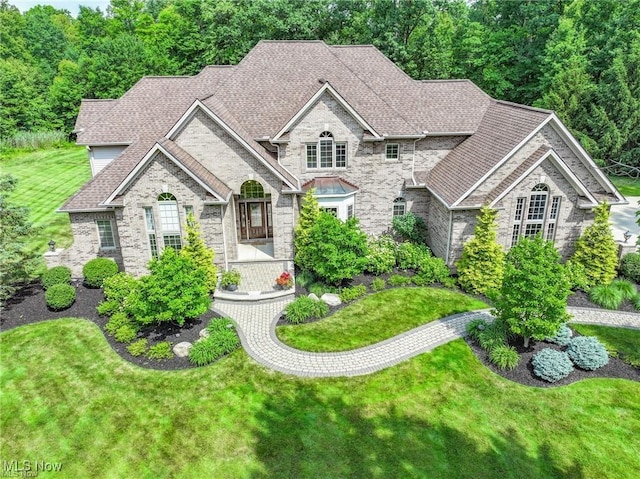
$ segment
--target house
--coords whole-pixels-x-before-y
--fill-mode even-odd
[[[78,275],[83,264],[96,256],[112,257],[132,275],[145,274],[148,261],[167,247],[181,247],[186,215],[192,211],[201,225],[205,242],[216,251],[216,261],[224,267],[241,259],[243,246],[263,246],[275,260],[293,260],[293,233],[303,193],[312,186],[321,206],[344,219],[355,215],[366,232],[376,236],[389,228],[393,216],[412,212],[424,218],[428,227],[428,246],[452,266],[473,231],[479,208],[486,203],[499,210],[499,240],[507,250],[521,237],[542,233],[566,257],[572,253],[573,242],[593,219],[592,208],[602,201],[618,205],[626,201],[553,112],[493,99],[468,80],[422,81],[412,80],[373,46],[330,46],[320,41],[261,41],[237,66],[210,66],[194,77],[145,77],[118,100],[83,100],[76,126],[77,144],[86,145],[94,177],[59,209],[70,216],[75,243],[58,258]]]

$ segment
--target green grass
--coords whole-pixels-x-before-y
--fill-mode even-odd
[[[623,195],[628,196],[640,196],[640,181],[629,177],[617,177],[613,176],[609,178]]]
[[[350,350],[379,342],[424,324],[450,315],[489,307],[485,303],[460,293],[449,290],[436,288],[398,288],[375,293],[347,306],[333,315],[320,321],[303,325],[279,326],[276,332],[279,339],[292,347],[303,350],[321,352]]]
[[[259,366],[241,350],[208,367],[172,372],[145,370],[123,361],[111,348],[96,325],[86,321],[69,319],[39,323],[0,333],[0,457],[9,460],[37,460],[62,463],[62,472],[37,477],[234,478],[486,478],[635,478],[640,467],[640,383],[625,380],[593,379],[558,388],[543,389],[523,387],[493,374],[479,362],[462,339],[453,342],[379,373],[355,378],[302,379],[276,373]]]
[[[570,327],[583,335],[592,336],[596,336],[605,346],[610,355],[620,357],[626,362],[635,366],[640,367],[640,330],[635,329],[621,328],[571,323]]]
[[[30,219],[34,225],[41,227],[40,231],[33,239],[30,245],[33,249],[43,253],[47,250],[47,243],[53,238],[59,247],[69,247],[73,241],[68,215],[54,212],[91,177],[90,167],[85,147],[69,146],[63,148],[50,148],[33,151],[19,151],[3,152],[0,156],[0,171],[11,174],[19,179],[17,189],[9,196],[12,202],[30,208]]]

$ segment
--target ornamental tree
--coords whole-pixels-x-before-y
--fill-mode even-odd
[[[546,242],[538,234],[534,239],[522,238],[506,255],[505,268],[502,285],[494,301],[495,307],[494,314],[498,320],[506,322],[510,332],[524,337],[524,346],[528,347],[530,338],[541,340],[555,335],[559,327],[568,320],[570,316],[566,313],[567,299],[570,292],[568,281],[558,253],[551,242]]]
[[[315,190],[312,188],[307,191],[302,200],[299,218],[294,232],[295,260],[296,264],[301,268],[307,270],[311,269],[311,262],[307,254],[307,247],[311,244],[309,239],[310,231],[316,222],[320,214],[320,210],[318,202],[314,195]]]
[[[574,254],[570,260],[584,267],[586,278],[586,284],[588,288],[602,284],[609,284],[616,276],[616,270],[618,263],[618,250],[609,222],[610,210],[605,202],[594,208],[595,215],[594,223],[586,228],[584,232],[576,242]]]
[[[361,229],[356,218],[349,219],[344,223],[329,212],[321,212],[313,226],[308,232],[309,243],[305,246],[305,257],[309,262],[309,268],[320,279],[330,284],[338,284],[345,280],[363,272],[367,264],[367,236]]]
[[[206,274],[206,284],[209,292],[214,292],[217,284],[217,269],[214,263],[215,254],[213,250],[207,247],[202,237],[200,226],[192,213],[188,213],[185,229],[187,234],[186,237],[186,243],[180,251],[181,256],[189,258],[199,267],[205,270]]]
[[[456,265],[458,272],[458,282],[465,291],[477,294],[486,294],[490,291],[496,290],[500,288],[504,271],[504,259],[505,255],[501,245],[497,244],[497,225],[496,220],[498,211],[487,206],[483,206],[478,217],[473,237],[464,244],[462,255]]]

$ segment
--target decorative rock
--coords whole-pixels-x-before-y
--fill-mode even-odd
[[[311,293],[307,296],[310,298],[316,301],[320,300],[319,299],[318,297],[315,293]]]
[[[209,337],[210,333],[206,329],[202,329],[199,333],[200,338],[205,338]]]
[[[337,306],[341,304],[342,302],[337,294],[330,293],[326,293],[322,295],[321,300],[330,306]]]
[[[193,345],[189,342],[181,342],[176,344],[173,348],[173,350],[174,354],[178,357],[187,357],[192,346]]]

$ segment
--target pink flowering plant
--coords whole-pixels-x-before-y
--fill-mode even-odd
[[[288,271],[284,271],[277,279],[276,277],[276,284],[282,288],[285,289],[289,289],[293,287],[294,283],[294,281],[292,275]]]

